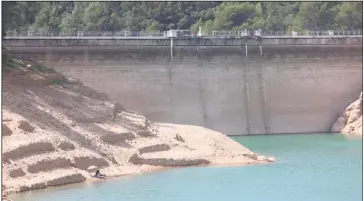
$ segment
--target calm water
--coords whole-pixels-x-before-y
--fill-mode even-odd
[[[286,135],[266,136],[234,137],[234,139],[242,143],[254,151],[264,155],[274,155],[278,160],[277,164],[237,167],[215,167],[174,169],[145,175],[129,176],[91,184],[77,184],[64,187],[29,192],[20,194],[12,198],[16,201],[32,200],[37,201],[110,201],[114,200],[121,201],[231,201],[332,201],[362,201],[362,140],[349,140],[340,135],[321,135]]]

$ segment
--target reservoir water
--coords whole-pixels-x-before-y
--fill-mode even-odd
[[[338,134],[308,134],[306,135],[274,135],[233,137],[233,139],[243,144],[253,151],[263,155],[273,156],[279,159],[277,163],[265,165],[254,165],[239,167],[199,167],[174,169],[142,175],[121,177],[102,182],[83,184],[77,184],[17,194],[9,197],[15,201],[64,201],[68,200],[77,201],[188,201],[240,201],[244,200],[252,201],[362,201],[362,139],[348,139]]]

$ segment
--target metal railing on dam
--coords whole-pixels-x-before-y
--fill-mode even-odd
[[[362,35],[340,35],[328,36],[324,35],[312,36],[295,36],[283,35],[281,36],[271,36],[249,37],[244,36],[236,37],[211,36],[193,37],[175,37],[153,36],[18,36],[14,37],[8,36],[3,39],[3,45],[8,48],[17,49],[22,49],[29,48],[33,49],[46,48],[55,50],[59,48],[64,49],[70,48],[75,49],[79,48],[84,49],[85,47],[91,49],[118,49],[122,48],[131,50],[132,49],[160,47],[164,48],[169,47],[171,51],[175,48],[182,47],[238,47],[257,46],[261,47],[268,46],[298,46],[307,45],[322,46],[326,45],[337,46],[362,46]]]
[[[292,38],[302,38],[309,37],[307,38],[317,37],[321,38],[334,37],[349,37],[362,36],[362,30],[342,30],[334,31],[336,30],[312,31],[309,30],[305,31],[293,31],[289,32],[283,31],[261,31],[263,30],[249,31],[245,30],[241,31],[222,31],[198,32],[193,32],[189,30],[169,30],[171,31],[143,32],[132,32],[128,31],[108,32],[109,31],[101,32],[96,31],[84,32],[80,31],[74,32],[62,32],[58,33],[44,32],[30,32],[32,31],[18,33],[8,32],[6,35],[8,39],[25,38],[62,38],[73,38],[75,37],[87,39],[91,37],[95,37],[103,39],[111,38],[124,39],[133,39],[137,38],[142,39],[153,39],[167,38],[173,36],[177,36],[186,38],[199,37],[226,38],[233,37],[258,36],[265,38],[287,37]]]
[[[7,36],[3,39],[7,40],[12,39],[51,39],[58,40],[69,39],[86,40],[93,39],[97,40],[102,39],[106,40],[109,39],[128,40],[132,39],[145,40],[152,40],[167,39],[170,37],[160,36]],[[326,35],[298,35],[294,36],[290,35],[278,35],[276,36],[262,36],[259,38],[264,39],[279,39],[283,38],[298,39],[313,39],[318,38],[322,39],[343,38],[362,38],[362,35],[336,35],[332,36]],[[194,39],[198,38],[215,39],[245,39],[248,37],[240,36],[205,36],[201,37],[180,37],[176,39]]]

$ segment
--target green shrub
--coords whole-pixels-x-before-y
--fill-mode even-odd
[[[49,68],[39,64],[36,64],[32,65],[30,69],[37,72],[46,73],[55,73],[55,71],[51,68]]]

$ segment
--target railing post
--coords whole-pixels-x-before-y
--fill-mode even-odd
[[[171,37],[170,46],[170,51],[171,59],[173,59],[173,37]]]
[[[330,30],[329,31],[329,36],[333,36],[334,34],[334,32]]]

